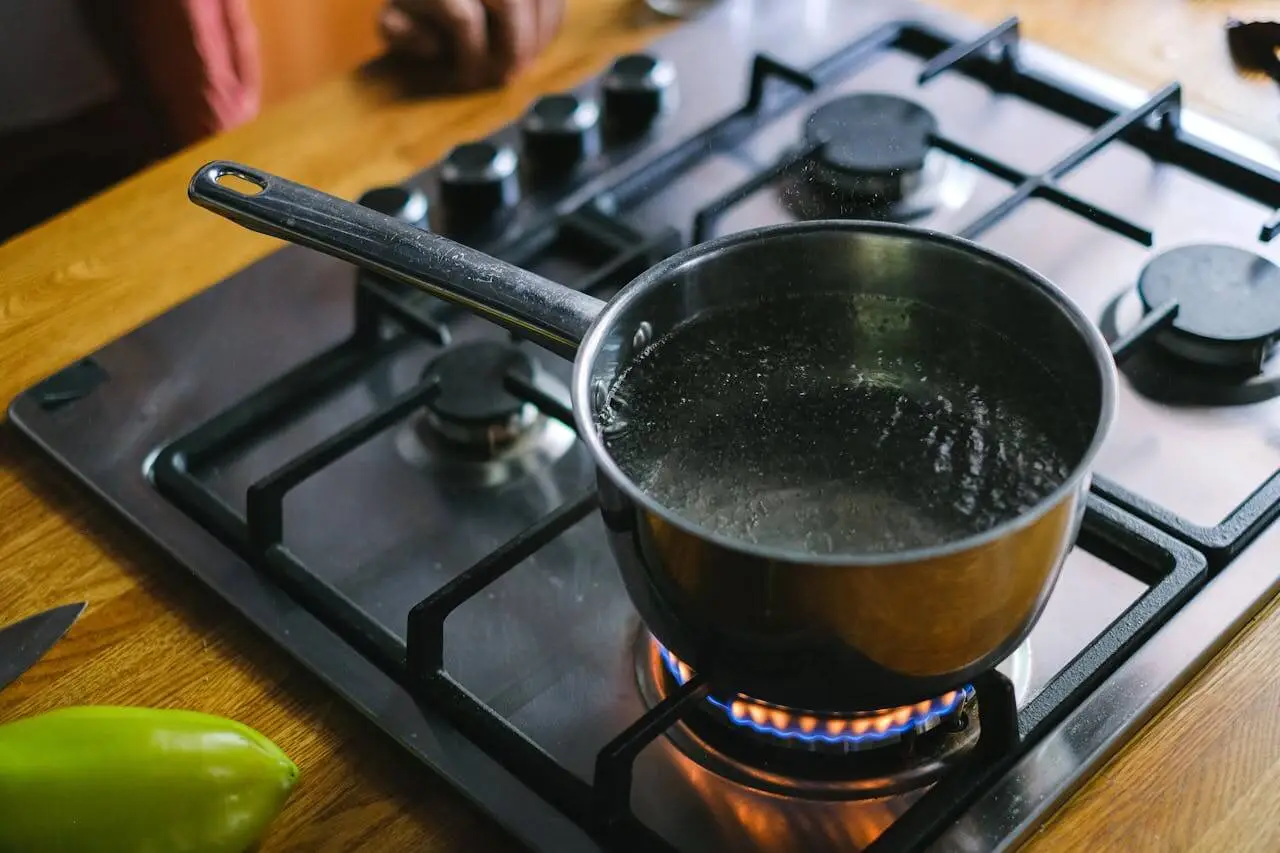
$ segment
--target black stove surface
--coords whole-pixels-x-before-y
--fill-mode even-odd
[[[832,216],[902,220],[971,237],[1038,268],[1097,318],[1123,370],[1119,420],[1100,459],[1081,538],[1032,637],[995,672],[923,708],[824,720],[716,696],[651,644],[622,588],[594,511],[594,472],[570,425],[567,363],[455,308],[303,249],[285,248],[23,394],[10,409],[14,423],[401,743],[535,848],[546,850],[995,849],[1018,844],[1278,588],[1280,536],[1271,526],[1280,496],[1269,302],[1280,173],[1200,134],[1173,85],[1149,98],[1020,42],[1012,21],[990,32],[913,4],[732,2],[573,92],[534,105],[525,121],[467,145],[400,187],[372,189],[362,201],[603,297],[689,241],[777,221]],[[1202,262],[1222,271],[1223,303],[1252,306],[1244,321],[1215,315],[1174,262],[1187,243],[1221,245]]]

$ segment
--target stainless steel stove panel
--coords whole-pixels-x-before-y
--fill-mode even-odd
[[[343,668],[348,698],[369,715],[393,723],[405,743],[522,837],[542,850],[591,850],[597,846],[430,710],[419,706],[344,642],[155,493],[140,474],[153,450],[344,336],[350,328],[353,274],[347,266],[291,248],[266,259],[253,275],[230,279],[94,355],[112,380],[73,406],[46,412],[25,395],[11,409],[14,421],[156,539],[319,673]],[[447,624],[446,661],[457,679],[580,777],[588,779],[598,750],[642,712],[631,649],[639,627],[607,554],[598,520],[589,517],[455,612]],[[580,447],[533,474],[494,489],[428,477],[404,461],[404,425],[360,448],[291,492],[285,508],[285,545],[401,640],[406,613],[423,596],[589,485],[592,476]],[[1193,670],[1275,586],[1280,535],[1273,531],[1246,553],[980,803],[939,849],[988,849],[1015,841],[1118,742],[1117,713],[1131,729]],[[952,74],[916,89],[917,59],[890,53],[783,116],[732,154],[714,157],[625,215],[643,228],[684,227],[696,206],[751,174],[799,140],[802,122],[817,103],[846,91],[906,91],[938,112],[943,133],[1029,171],[1045,167],[1088,136],[1086,130]],[[1233,408],[1169,408],[1124,386],[1118,425],[1100,460],[1101,472],[1197,521],[1213,524],[1276,468],[1273,403]],[[680,849],[858,849],[918,795],[861,803],[803,803],[749,790],[709,773],[660,738],[637,761],[633,805],[639,817]],[[719,28],[713,57],[694,28],[681,29],[658,49],[680,68],[682,105],[641,160],[656,156],[741,103],[750,57],[759,49],[802,67],[832,53],[875,24],[912,13],[971,35],[980,28],[906,3],[730,2],[706,25]],[[1219,239],[1259,249],[1250,239],[1268,212],[1114,145],[1063,184],[1154,229],[1160,247],[1191,239]],[[1038,268],[1103,321],[1107,302],[1133,284],[1147,251],[1050,205],[1032,201],[982,239]],[[228,503],[242,508],[246,484],[412,385],[434,348],[422,344],[398,354],[248,453],[216,463],[209,480]],[[1146,589],[1144,585],[1077,548],[1032,638],[1027,700]],[[952,230],[1003,196],[1007,186],[963,165],[952,204],[920,224]],[[771,187],[726,214],[721,232],[792,217]],[[486,322],[462,317],[450,322],[455,341],[502,335]],[[1192,450],[1208,440],[1216,447],[1212,464],[1196,464]],[[539,352],[552,377],[566,378],[567,364]],[[599,188],[594,180],[563,201],[567,210]],[[287,638],[304,629],[316,641],[301,648]],[[1133,321],[1133,305],[1122,305],[1120,328]],[[1136,105],[1142,98],[1116,85],[1117,95]],[[533,214],[532,203],[514,220],[517,228]]]
[[[632,648],[640,626],[613,566],[599,521],[593,516],[576,525],[456,613],[447,624],[446,663],[459,682],[586,781],[600,747],[645,710],[637,688]],[[436,482],[402,463],[394,427],[300,486],[286,505],[285,545],[401,640],[409,607],[506,540],[589,486],[592,476],[577,450],[544,472],[497,490]],[[665,741],[649,748],[638,763],[634,807],[640,816],[681,849],[734,849],[745,829],[729,815],[765,814],[778,843],[806,849],[837,826],[860,828],[864,836],[917,795],[871,802],[807,803],[750,791],[707,772]],[[1029,641],[1031,666],[1024,703],[1139,596],[1146,586],[1078,548],[1071,553],[1051,602]],[[227,502],[241,506],[247,485],[343,424],[351,423],[410,386],[433,349],[425,345],[391,358],[303,416],[291,428],[254,445],[252,451],[213,466],[216,490]],[[279,319],[294,308],[295,290],[283,288],[254,294],[257,310],[238,319],[242,341],[272,342],[316,322],[318,328],[339,329],[350,314],[350,300],[318,300],[328,308],[323,318],[305,312],[290,315],[298,328],[281,327]],[[152,337],[153,352],[172,354],[189,339],[175,322],[163,340]],[[204,336],[183,357],[202,363],[202,346],[223,347],[218,336]],[[457,324],[460,339],[483,335],[488,324]],[[564,377],[565,363],[541,354],[549,372]],[[355,280],[342,264],[332,264],[327,277]],[[122,366],[106,352],[98,359],[113,375]],[[200,305],[178,310],[195,324]],[[191,385],[192,394],[212,386]]]
[[[593,517],[574,526],[478,598],[462,606],[447,624],[447,665],[459,682],[582,778],[589,780],[599,748],[645,710],[637,690],[632,647],[640,627],[611,561],[599,521]],[[588,487],[593,475],[577,449],[551,468],[497,490],[436,481],[405,465],[396,441],[407,425],[389,430],[301,485],[286,504],[285,545],[391,632],[403,640],[408,608],[528,525]],[[753,792],[718,778],[663,741],[646,751],[637,767],[636,812],[676,845],[690,849],[735,849],[745,829],[729,817],[746,813],[765,815],[777,842],[808,849],[835,826],[861,828],[863,837],[916,798],[912,795],[876,802],[806,803]],[[1058,588],[1030,641],[1031,672],[1024,703],[1140,595],[1145,586],[1078,548],[1069,557]],[[342,425],[355,421],[412,385],[434,348],[425,345],[393,357],[247,453],[213,466],[216,491],[229,503],[242,508],[246,486]],[[298,328],[281,328],[279,318],[293,310],[295,291],[282,287],[265,296],[255,292],[258,310],[239,319],[242,341],[272,342],[275,336],[297,333],[318,317],[293,315]],[[317,326],[336,330],[350,314],[349,300],[321,300],[329,311]],[[487,335],[488,324],[457,324],[459,340]],[[565,363],[540,353],[549,373],[565,378]],[[175,323],[173,337],[158,343],[164,352],[187,340]],[[333,264],[328,277],[354,280],[342,264]],[[116,365],[105,357],[102,364],[114,374]],[[186,356],[203,361],[199,347]],[[216,335],[199,339],[218,346]]]

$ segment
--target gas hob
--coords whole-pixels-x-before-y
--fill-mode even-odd
[[[732,0],[574,90],[540,99],[521,122],[454,149],[445,160],[395,186],[370,188],[361,201],[565,283],[606,297],[656,260],[708,237],[775,222],[832,217],[897,220],[969,237],[1037,268],[1098,321],[1121,367],[1118,419],[1099,461],[1083,529],[1044,615],[1026,644],[986,677],[910,706],[819,714],[689,691],[690,672],[645,633],[622,587],[595,516],[594,469],[571,429],[567,363],[463,311],[304,249],[286,247],[44,381],[15,399],[9,416],[35,443],[273,638],[421,761],[440,773],[531,847],[542,850],[984,850],[1017,847],[1280,588],[1279,363],[1271,354],[1280,330],[1280,174],[1273,154],[1183,110],[1177,84],[1146,94],[1020,41],[1014,20],[989,30],[917,4]]]

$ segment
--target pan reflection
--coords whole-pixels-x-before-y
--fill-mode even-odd
[[[868,846],[919,797],[919,793],[853,803],[819,802],[799,802],[794,798],[769,794],[735,786],[682,756],[674,764],[707,811],[723,850],[809,851],[823,849],[857,851]]]

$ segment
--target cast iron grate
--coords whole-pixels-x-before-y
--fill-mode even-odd
[[[453,307],[421,292],[371,275],[361,275],[355,288],[353,329],[346,339],[277,378],[156,453],[148,473],[159,490],[202,525],[270,573],[308,607],[381,667],[399,668],[404,656],[403,645],[395,635],[363,613],[348,597],[316,576],[284,543],[283,503],[290,490],[424,405],[437,393],[432,382],[420,383],[253,483],[247,491],[245,513],[241,514],[194,476],[213,460],[271,434],[387,357],[417,342],[443,347],[451,343],[447,320],[453,316]],[[672,251],[674,230],[647,236],[597,213],[585,211],[556,219],[500,249],[505,257],[520,265],[556,242],[571,242],[578,252],[596,258],[596,267],[575,285],[586,292],[618,287]],[[536,387],[520,382],[518,391],[546,410],[560,405]],[[57,384],[51,403],[61,405],[68,391]]]

